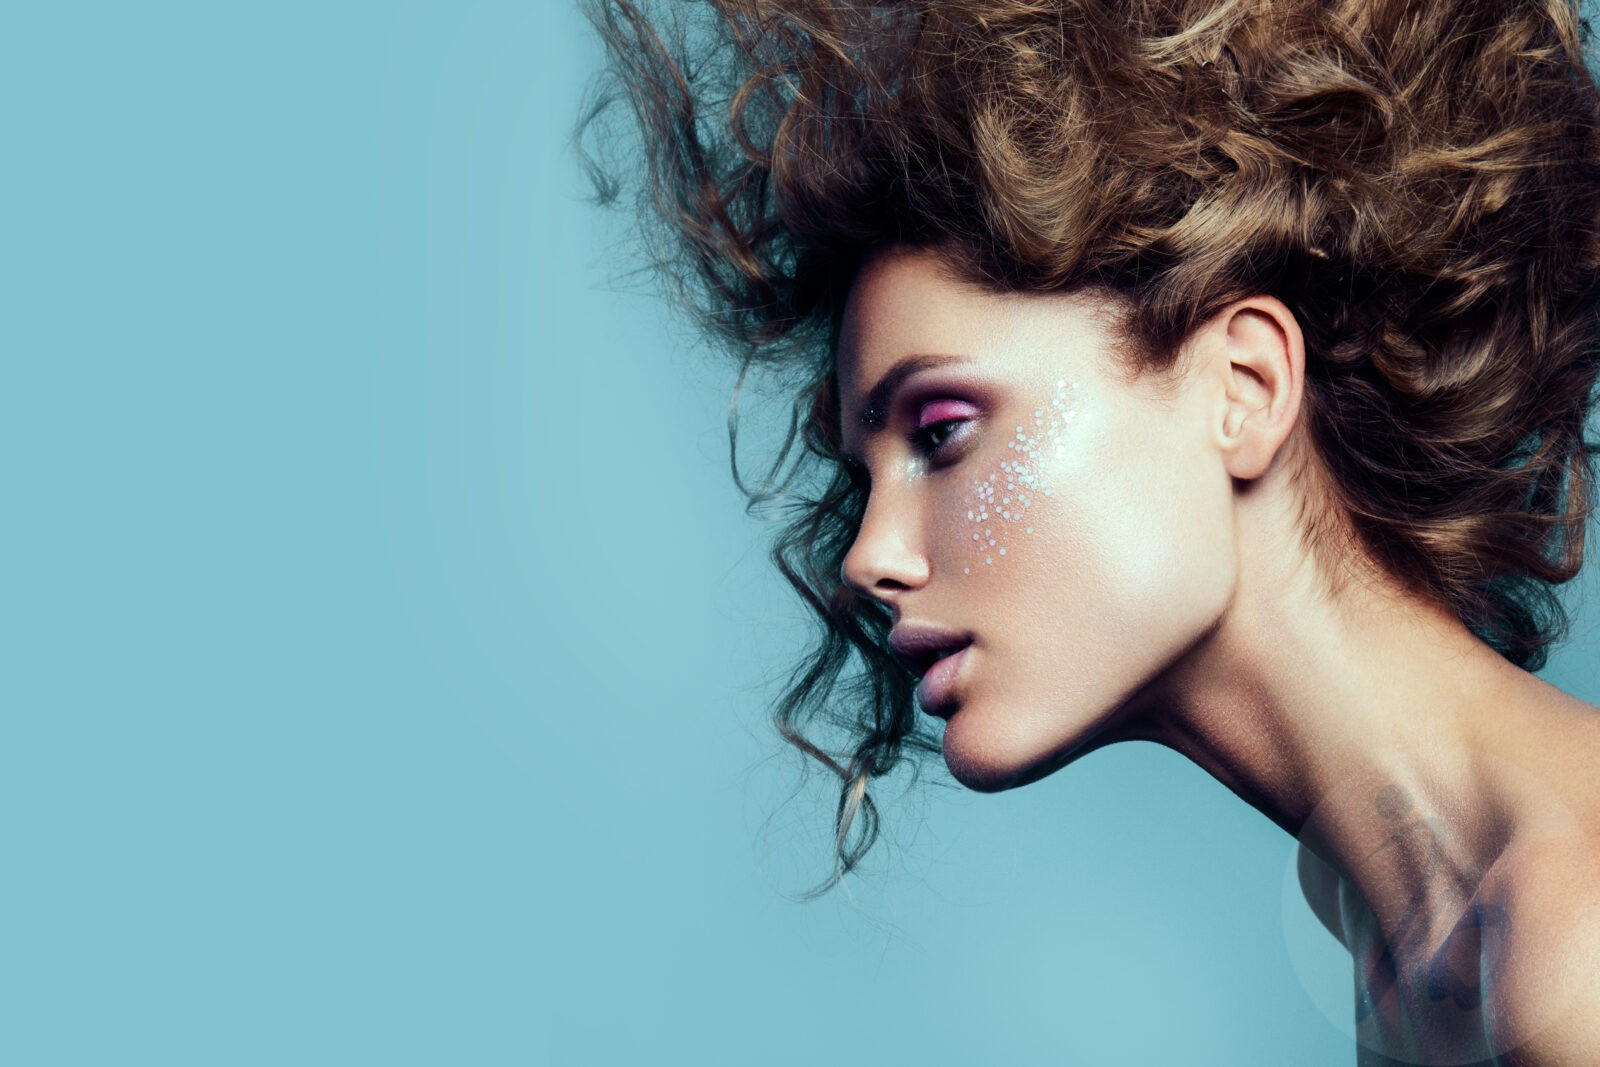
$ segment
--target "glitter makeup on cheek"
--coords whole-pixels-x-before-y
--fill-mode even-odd
[[[1033,534],[1034,528],[1026,519],[1037,495],[1052,496],[1052,488],[1045,478],[1045,461],[1061,455],[1065,447],[1064,432],[1078,412],[1070,403],[1072,392],[1080,387],[1078,381],[1058,380],[1047,412],[1042,407],[1033,411],[1033,428],[1018,424],[1014,438],[1006,446],[1019,455],[1014,459],[1000,461],[997,470],[972,483],[973,505],[966,514],[971,524],[971,544],[985,567],[1006,556],[1014,528],[1020,524],[1024,536]],[[963,573],[971,574],[971,566],[963,566]]]

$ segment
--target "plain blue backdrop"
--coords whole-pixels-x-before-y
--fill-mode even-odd
[[[1337,1016],[1347,1008],[1348,962],[1285,883],[1295,843],[1180,756],[1147,744],[1113,747],[1023,791],[982,797],[953,788],[941,767],[886,803],[887,841],[847,892],[805,905],[789,898],[825,870],[830,798],[820,782],[796,793],[798,765],[767,726],[768,705],[795,649],[801,613],[764,559],[770,528],[745,517],[727,472],[723,423],[731,376],[655,298],[619,290],[621,219],[592,210],[566,140],[599,49],[570,3],[171,4],[40,6],[8,12],[0,40],[5,138],[3,276],[5,530],[3,736],[0,740],[0,1062],[19,1065],[816,1064],[1346,1065],[1355,1054]],[[1574,591],[1575,635],[1544,676],[1591,701],[1600,700],[1594,567]]]

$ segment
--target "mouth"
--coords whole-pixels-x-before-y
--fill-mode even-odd
[[[934,627],[903,625],[895,628],[890,637],[890,646],[897,660],[911,673],[920,679],[916,692],[918,701],[925,712],[941,717],[947,717],[954,712],[956,703],[953,696],[955,680],[973,640],[970,636]]]
[[[962,651],[972,643],[972,638],[952,631],[926,626],[900,625],[890,633],[889,643],[896,660],[910,673],[920,678],[924,676],[940,661]]]
[[[919,683],[916,692],[918,702],[924,711],[934,716],[947,719],[954,714],[958,703],[953,694],[956,680],[970,646],[965,646],[938,659],[929,667]]]

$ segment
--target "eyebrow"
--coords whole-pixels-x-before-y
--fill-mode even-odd
[[[927,368],[957,361],[957,357],[947,356],[918,355],[904,358],[893,365],[868,391],[865,402],[856,419],[857,424],[869,431],[881,430],[886,424],[889,407],[894,395],[906,379]]]

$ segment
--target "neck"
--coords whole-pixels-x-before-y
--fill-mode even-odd
[[[1450,612],[1420,600],[1369,573],[1330,589],[1306,553],[1267,551],[1242,537],[1240,557],[1256,568],[1242,570],[1233,602],[1215,629],[1166,673],[1139,720],[1144,736],[1184,753],[1331,865],[1370,909],[1388,944],[1401,951],[1425,947],[1499,857],[1530,810],[1525,786],[1508,773],[1501,757],[1545,683],[1511,664],[1468,631]],[[1288,514],[1277,525],[1248,513],[1240,531],[1275,531],[1282,547]]]

